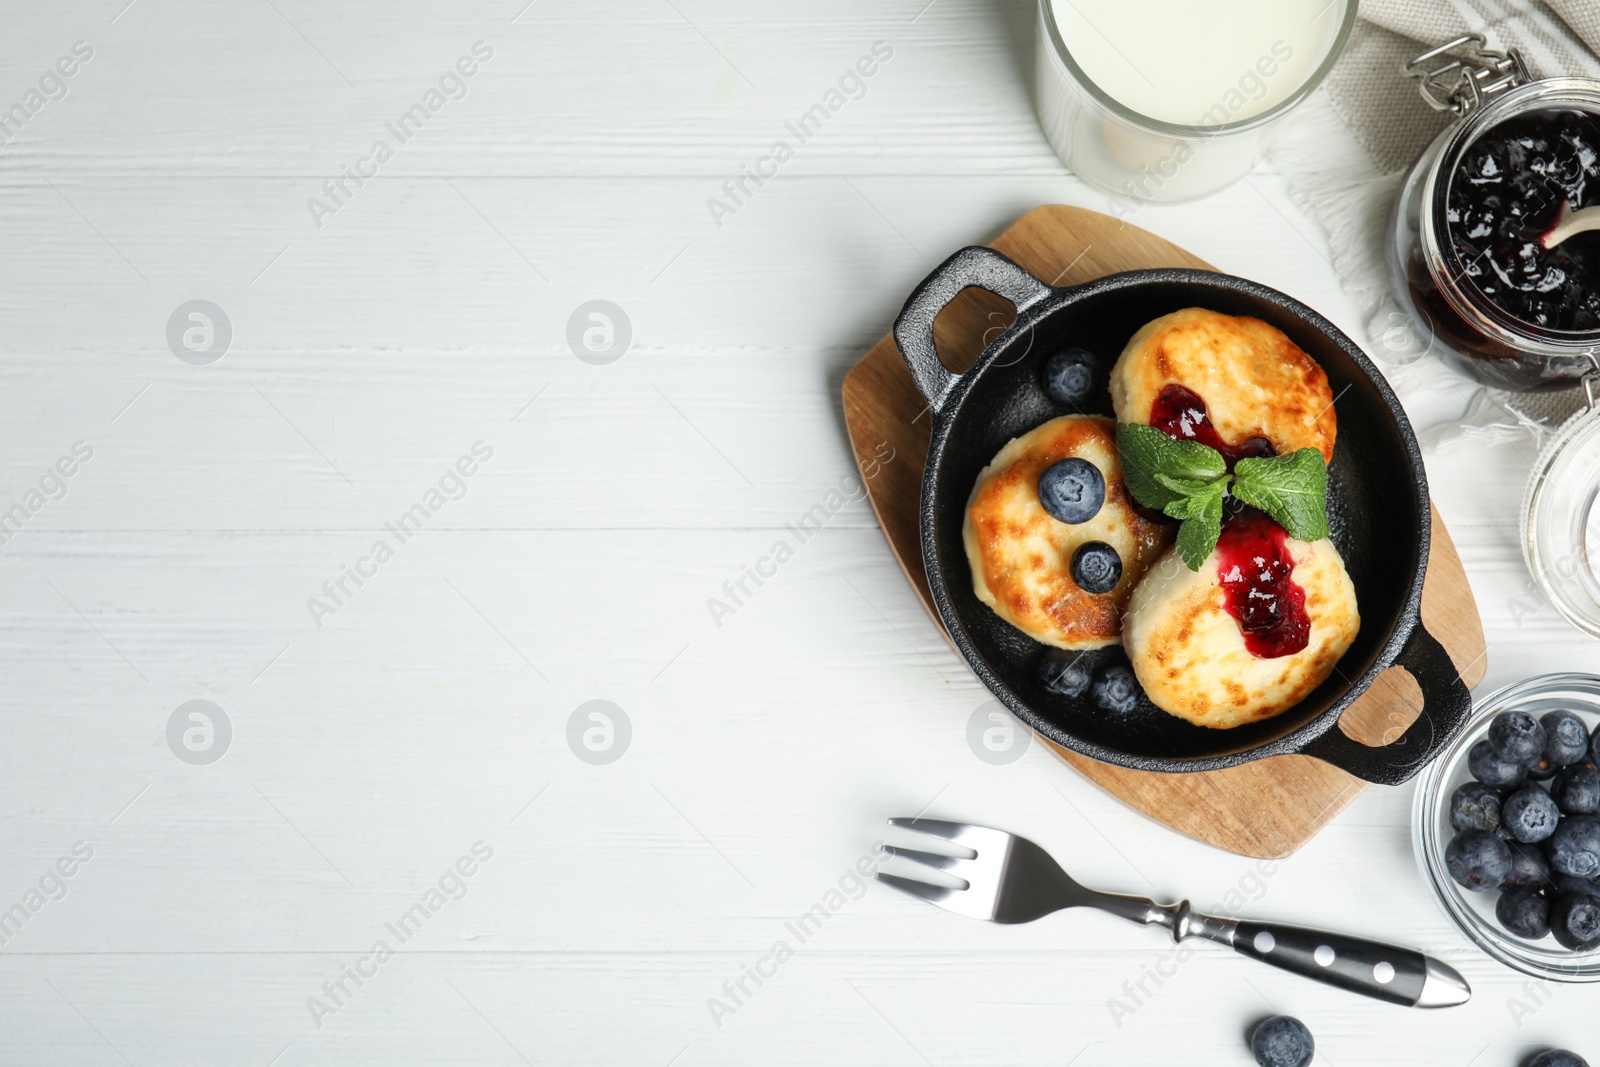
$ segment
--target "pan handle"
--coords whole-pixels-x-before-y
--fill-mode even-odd
[[[1418,717],[1396,741],[1384,746],[1367,746],[1351,739],[1336,724],[1301,750],[1303,754],[1318,758],[1371,783],[1398,786],[1413,777],[1453,739],[1472,711],[1472,695],[1446,650],[1419,621],[1395,662],[1414,677],[1423,695],[1423,707]]]
[[[1052,289],[1003,254],[984,246],[970,246],[957,251],[916,287],[894,323],[893,335],[912,378],[934,415],[938,414],[960,378],[943,365],[934,345],[933,328],[937,315],[964,289],[975,286],[1006,298],[1016,306],[1017,319],[992,345],[1003,344],[1020,330],[1024,312],[1048,296]]]

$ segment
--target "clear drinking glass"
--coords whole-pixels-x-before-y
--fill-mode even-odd
[[[1181,201],[1217,192],[1246,174],[1258,158],[1272,129],[1302,100],[1321,84],[1346,44],[1356,16],[1357,0],[1331,0],[1309,17],[1301,35],[1291,34],[1266,44],[1257,57],[1238,65],[1238,78],[1220,72],[1215,92],[1184,96],[1196,67],[1209,61],[1206,40],[1195,40],[1185,63],[1150,62],[1150,72],[1118,86],[1098,83],[1085,69],[1092,59],[1108,56],[1133,62],[1141,35],[1102,16],[1100,25],[1089,19],[1087,0],[1039,0],[1035,82],[1036,110],[1045,135],[1061,159],[1084,181],[1136,203]],[[1231,31],[1225,22],[1237,5],[1222,3],[1209,6],[1213,27],[1223,35]],[[1191,115],[1193,121],[1179,122],[1142,113],[1167,94],[1167,112]],[[1057,15],[1073,21],[1082,40],[1065,40]]]
[[[1600,360],[1584,382],[1588,407],[1571,417],[1547,444],[1534,465],[1521,510],[1524,558],[1546,602],[1554,606],[1566,619],[1591,637],[1600,638]]]

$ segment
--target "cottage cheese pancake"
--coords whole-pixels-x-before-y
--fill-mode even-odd
[[[1142,517],[1124,486],[1111,419],[1064,415],[1008,443],[979,475],[967,508],[962,532],[977,597],[1007,622],[1041,643],[1065,649],[1090,649],[1115,643],[1121,633],[1122,613],[1129,596],[1147,566],[1172,541],[1172,527]],[[1104,479],[1104,501],[1090,518],[1077,522],[1062,521],[1046,510],[1039,497],[1040,476],[1059,462],[1075,458],[1093,465]],[[1114,549],[1122,570],[1114,585],[1102,592],[1089,592],[1074,577],[1074,556],[1109,555],[1107,548],[1087,548],[1096,544]]]
[[[1327,463],[1333,456],[1337,422],[1330,385],[1322,368],[1278,329],[1256,318],[1232,316],[1200,308],[1188,308],[1157,318],[1140,329],[1128,342],[1111,373],[1110,390],[1118,421],[1152,425],[1179,439],[1198,440],[1220,450],[1230,461],[1244,456],[1285,455],[1306,447],[1318,449]]]
[[[1354,588],[1332,541],[1303,542],[1291,539],[1270,519],[1249,511],[1225,528],[1218,547],[1198,571],[1191,571],[1172,550],[1154,564],[1130,597],[1123,642],[1138,680],[1152,702],[1169,713],[1201,726],[1223,729],[1275,716],[1300,702],[1328,677],[1357,634],[1360,623]]]

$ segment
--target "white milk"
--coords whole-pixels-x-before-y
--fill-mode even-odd
[[[1104,210],[1124,218],[1143,203],[1189,199],[1217,191],[1250,171],[1270,131],[1310,87],[1332,52],[1343,45],[1355,16],[1356,0],[1039,0],[1039,43],[1036,68],[1036,105],[1042,128],[1058,155],[1083,179],[1115,195]],[[1162,129],[1163,125],[1191,128],[1192,133]]]
[[[1055,20],[1068,51],[1096,88],[1136,113],[1170,124],[1213,126],[1248,120],[1274,108],[1302,86],[1325,57],[1337,29],[1343,5],[1325,0],[1051,0]]]

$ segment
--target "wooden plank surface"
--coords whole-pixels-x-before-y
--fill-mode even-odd
[[[1305,756],[1274,757],[1219,771],[1196,774],[1154,774],[1105,765],[1044,740],[1063,760],[1136,810],[1180,832],[1233,853],[1282,859],[1301,847],[1360,793],[1365,783],[1324,762]],[[897,559],[931,617],[938,621],[922,562],[918,526],[921,471],[930,433],[929,417],[891,335],[884,337],[846,377],[843,387],[845,417],[873,507]],[[1031,211],[993,241],[993,246],[1039,277],[1058,285],[1074,284],[1119,271],[1171,266],[1216,269],[1156,235],[1104,214],[1050,204]],[[1483,678],[1486,653],[1479,614],[1452,542],[1435,511],[1429,571],[1424,585],[1424,617],[1472,686]],[[981,290],[968,289],[941,314],[935,325],[935,341],[947,365],[958,372],[968,367],[1011,315],[1007,301]],[[1420,690],[1401,669],[1391,667],[1342,717],[1338,727],[1362,743],[1378,744],[1404,730],[1420,711]],[[879,462],[885,445],[904,461],[885,468]]]
[[[1108,205],[1056,162],[1030,111],[1032,0],[809,0],[791,7],[736,0],[490,0],[206,5],[184,0],[74,0],[17,6],[0,37],[0,106],[17,102],[77,39],[97,56],[0,151],[0,503],[9,508],[80,438],[96,454],[0,553],[0,907],[19,900],[76,840],[96,854],[0,951],[0,1063],[23,1065],[407,1064],[892,1065],[1240,1064],[1248,1023],[1278,1009],[1307,1019],[1330,1063],[1376,1066],[1515,1064],[1542,1043],[1587,1049],[1593,1002],[1576,986],[1538,990],[1470,948],[1427,895],[1410,853],[1410,790],[1369,789],[1289,861],[1265,867],[1175,834],[1128,808],[1034,743],[1004,768],[977,759],[966,730],[989,699],[923,611],[864,500],[851,500],[720,626],[706,606],[856,468],[839,410],[842,378],[884,332],[909,289],[952,247],[993,238],[1033,204]],[[821,900],[896,814],[921,811],[1010,827],[1052,849],[1087,884],[1336,928],[1428,949],[1467,973],[1477,997],[1451,1013],[1407,1013],[1294,979],[1204,944],[1127,1017],[1109,999],[1174,959],[1165,938],[1085,913],[1005,929],[938,912],[876,885],[846,905],[731,1018],[713,1021],[706,1004]],[[1543,671],[1593,669],[1595,646],[1525,591],[1515,516],[1532,449],[1477,439],[1426,455],[1435,501],[1459,548],[1491,644],[1487,688]],[[1208,261],[1291,292],[1359,339],[1369,325],[1269,163],[1199,204],[1141,206],[1136,223]],[[317,230],[305,203],[479,36],[497,56],[360,194]],[[878,38],[897,51],[869,88],[721,227],[705,204]],[[479,838],[496,849],[467,890],[320,1028],[306,1004]],[[305,604],[478,438],[495,458],[320,630]],[[179,303],[199,296],[223,306],[236,328],[228,355],[203,368],[174,358],[164,328]],[[180,762],[165,740],[169,716],[189,699],[211,699],[233,718],[232,748],[209,767]],[[606,367],[580,362],[566,338],[573,311],[597,297],[618,303],[634,327],[630,351]],[[576,708],[609,699],[632,719],[632,747],[610,766],[581,762],[566,735]],[[1406,398],[1420,416],[1459,409],[1466,390]]]

